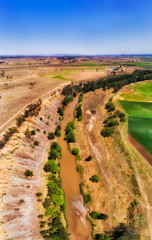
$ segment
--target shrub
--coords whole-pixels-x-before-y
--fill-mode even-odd
[[[95,212],[97,211],[92,211],[90,214],[91,217],[96,220],[96,219],[101,220],[107,220],[108,219],[108,215],[101,213]]]
[[[115,109],[114,105],[110,100],[105,106],[105,107],[108,111],[109,112],[116,110]]]
[[[112,240],[121,240],[119,239],[124,240],[136,240],[140,239],[140,236],[134,227],[130,225],[127,226],[126,224],[122,223],[121,222],[118,226],[113,228],[112,231],[108,232],[109,238],[110,236]]]
[[[7,142],[14,133],[18,132],[17,128],[16,127],[12,127],[10,128],[3,134],[4,142],[5,144]]]
[[[63,116],[63,108],[59,107],[58,108],[58,112],[60,116]]]
[[[40,129],[38,128],[37,127],[36,131],[40,132]]]
[[[23,204],[25,202],[24,199],[20,199],[19,202],[19,204]]]
[[[36,139],[34,142],[34,146],[39,146],[39,143]]]
[[[54,150],[55,149],[59,152],[61,152],[61,148],[59,144],[57,142],[53,142],[51,145],[51,150]]]
[[[89,156],[84,160],[87,161],[91,161],[92,157],[91,155]]]
[[[99,182],[99,178],[98,175],[94,175],[90,177],[89,180],[93,182],[97,182],[95,183]]]
[[[57,206],[60,206],[64,204],[64,200],[62,195],[52,194],[51,197],[52,202]]]
[[[103,234],[96,234],[94,239],[97,240],[111,240],[111,238],[110,237]]]
[[[123,117],[124,118],[120,118],[120,122],[125,122],[126,119]]]
[[[78,101],[81,102],[82,102],[83,98],[83,93],[80,93]]]
[[[49,122],[47,120],[46,125],[49,125]]]
[[[37,193],[36,194],[37,198],[38,197],[42,196],[42,194],[43,193],[39,192]]]
[[[72,151],[73,156],[74,155],[78,155],[79,153],[79,149],[78,148],[74,148]]]
[[[82,121],[83,117],[82,119],[82,116],[79,116],[78,119],[78,121]]]
[[[4,143],[1,139],[0,141],[0,149],[2,149],[4,145]]]
[[[41,122],[43,119],[41,116],[40,118]]]
[[[55,138],[55,134],[53,132],[49,132],[48,135],[48,139],[51,140]]]
[[[43,134],[46,134],[46,131],[44,129]]]
[[[27,169],[24,174],[26,175],[24,176],[33,176],[33,171],[32,171],[28,169]]]
[[[31,130],[31,135],[35,135],[36,133],[36,131],[35,130]]]
[[[109,122],[105,124],[105,127],[110,127],[119,125],[119,124],[118,120],[109,119],[111,120]]]
[[[55,160],[48,160],[46,164],[44,166],[44,171],[47,172],[52,172],[54,174],[58,173],[60,170],[57,163],[56,164]]]
[[[75,111],[76,109],[76,118],[79,119],[77,118],[82,117],[82,113],[81,104],[80,104],[76,107]]]
[[[104,127],[101,132],[100,134],[104,137],[108,137],[112,135],[114,132],[114,128],[112,127]]]
[[[43,214],[39,214],[38,217],[39,218],[43,218],[45,216]]]
[[[77,165],[76,169],[78,173],[79,172],[81,175],[82,177],[84,170],[84,169],[82,165]]]
[[[48,208],[49,207],[51,202],[50,198],[45,198],[44,203],[43,201],[43,206],[44,208]]]
[[[16,124],[19,128],[25,120],[26,117],[24,115],[20,115],[20,116],[16,118]]]
[[[59,125],[57,125],[57,126],[54,133],[57,137],[61,136],[61,132],[60,129],[61,131],[61,126]]]

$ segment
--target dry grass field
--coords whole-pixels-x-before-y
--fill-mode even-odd
[[[52,60],[52,64],[50,65],[45,61],[35,61],[35,59],[24,59],[6,59],[0,66],[0,114],[1,116],[0,121],[0,125],[3,124],[22,108],[33,100],[48,92],[58,86],[66,82],[75,81],[82,81],[96,79],[100,77],[105,76],[106,72],[104,67],[100,67],[98,72],[95,67],[90,66],[81,67],[83,66],[72,66],[66,65],[64,66],[60,65],[58,60]]]

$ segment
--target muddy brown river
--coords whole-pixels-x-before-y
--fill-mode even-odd
[[[78,172],[76,170],[76,163],[75,156],[72,155],[68,149],[68,145],[64,139],[65,135],[65,131],[64,130],[68,122],[73,120],[74,116],[73,115],[74,109],[77,103],[78,99],[79,98],[75,98],[74,101],[67,106],[64,113],[64,119],[62,120],[61,129],[61,136],[58,140],[58,142],[62,148],[61,167],[61,174],[62,186],[65,192],[66,201],[67,205],[66,210],[66,216],[68,223],[68,233],[70,233],[70,240],[91,240],[91,226],[89,222],[86,218],[86,215],[88,211],[88,209],[83,206],[83,199],[80,193],[79,185],[82,181],[80,176]]]

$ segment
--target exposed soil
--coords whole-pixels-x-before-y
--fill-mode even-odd
[[[152,155],[147,152],[131,135],[128,135],[128,139],[129,141],[138,152],[145,158],[148,163],[152,166]]]
[[[38,117],[29,118],[20,128],[19,133],[17,133],[12,137],[8,143],[1,151],[0,158],[4,165],[1,165],[0,176],[1,187],[0,194],[0,220],[1,218],[0,233],[1,239],[12,240],[12,239],[19,240],[38,240],[42,239],[39,233],[40,229],[39,228],[37,217],[38,214],[37,209],[38,198],[36,197],[36,193],[45,191],[42,187],[44,184],[45,179],[42,170],[44,163],[46,159],[47,149],[49,142],[47,135],[51,130],[54,130],[55,126],[58,123],[57,110],[62,98],[60,96],[43,102],[41,110]],[[24,135],[27,128],[30,130],[36,130],[36,135],[29,138]],[[25,177],[24,173],[27,168],[33,171],[33,177]],[[39,146],[32,147],[35,139],[39,142]],[[40,121],[40,117],[42,117],[43,121]],[[49,120],[49,125],[45,124]],[[45,129],[46,134],[42,133]]]

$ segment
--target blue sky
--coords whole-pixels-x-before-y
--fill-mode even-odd
[[[152,53],[152,0],[69,0],[0,0],[0,55],[5,54],[69,54],[132,54],[145,54]]]

